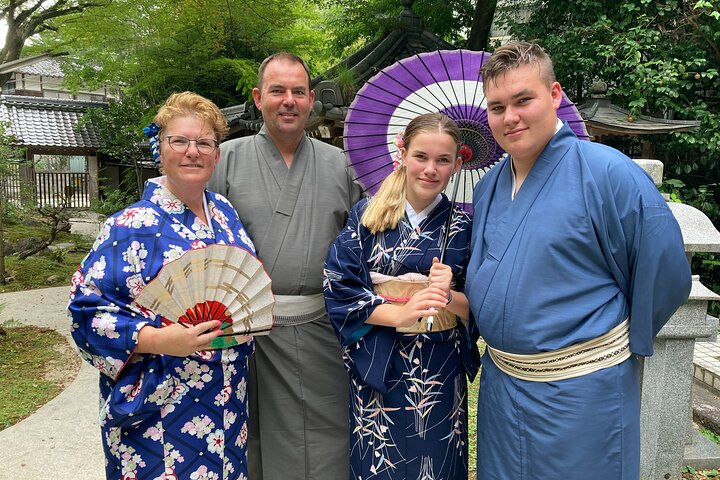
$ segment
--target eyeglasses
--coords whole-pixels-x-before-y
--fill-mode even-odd
[[[189,139],[186,137],[178,135],[169,135],[165,137],[171,149],[179,153],[185,153],[188,149],[191,143],[194,142],[198,151],[202,154],[212,154],[218,146],[217,140],[210,138],[201,138],[194,140]]]

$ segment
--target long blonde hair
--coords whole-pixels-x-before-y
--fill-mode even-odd
[[[402,166],[393,172],[383,181],[379,190],[369,201],[367,207],[362,216],[361,223],[374,234],[387,230],[395,229],[405,213],[407,180],[407,171],[405,163],[405,158],[413,138],[422,133],[444,133],[450,135],[456,143],[456,156],[461,142],[461,132],[459,126],[451,119],[442,113],[428,113],[419,116],[410,121],[403,134],[404,149]]]

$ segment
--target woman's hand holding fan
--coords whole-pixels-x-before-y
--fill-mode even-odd
[[[183,357],[188,356],[198,351],[212,349],[212,343],[222,332],[219,328],[222,322],[215,320],[211,320],[191,326],[179,323],[170,323],[160,328],[144,328],[139,331],[137,353],[151,353]],[[239,344],[246,341],[251,337],[235,337]]]
[[[264,270],[261,262],[245,249],[233,246],[215,244],[205,248],[188,251],[177,259],[165,265],[158,274],[143,290],[135,300],[137,304],[162,316],[164,324],[178,324],[186,326],[195,326],[195,338],[205,340],[209,339],[209,348],[227,348],[247,341],[247,336],[268,334],[273,324],[272,310],[274,303],[269,276]],[[209,330],[219,327],[219,333],[210,332],[200,336],[197,327],[210,321],[219,321],[212,327],[202,325]]]

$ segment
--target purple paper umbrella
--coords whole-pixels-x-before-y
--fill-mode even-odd
[[[493,137],[487,122],[486,102],[480,70],[483,64],[491,55],[487,52],[463,50],[440,50],[405,58],[385,68],[374,76],[360,89],[350,107],[345,121],[344,148],[357,179],[367,192],[374,194],[384,178],[392,172],[394,159],[397,151],[396,137],[414,117],[424,113],[441,112],[454,119],[461,129],[463,145],[461,149],[463,164],[461,171],[455,175],[447,189],[448,196],[452,198],[450,192],[457,191],[455,202],[470,211],[474,186],[481,176],[505,154]],[[584,139],[589,138],[584,122],[576,107],[563,92],[561,104],[557,112],[558,118],[567,122],[578,137]],[[457,188],[453,189],[453,182],[459,182]]]

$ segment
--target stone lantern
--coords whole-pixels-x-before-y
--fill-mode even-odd
[[[691,399],[693,375],[693,354],[696,341],[716,341],[718,320],[707,315],[708,302],[720,297],[702,285],[698,276],[694,275],[691,292],[687,303],[679,308],[659,333],[654,342],[654,356],[644,359],[642,371],[641,410],[641,480],[680,479],[682,469],[699,449],[715,466],[720,465],[720,449],[693,429]],[[720,252],[720,235],[706,215],[691,206],[679,203],[669,203],[670,207],[680,226],[689,262],[694,252]],[[637,160],[650,175],[658,186],[662,182],[662,162],[655,160]]]

